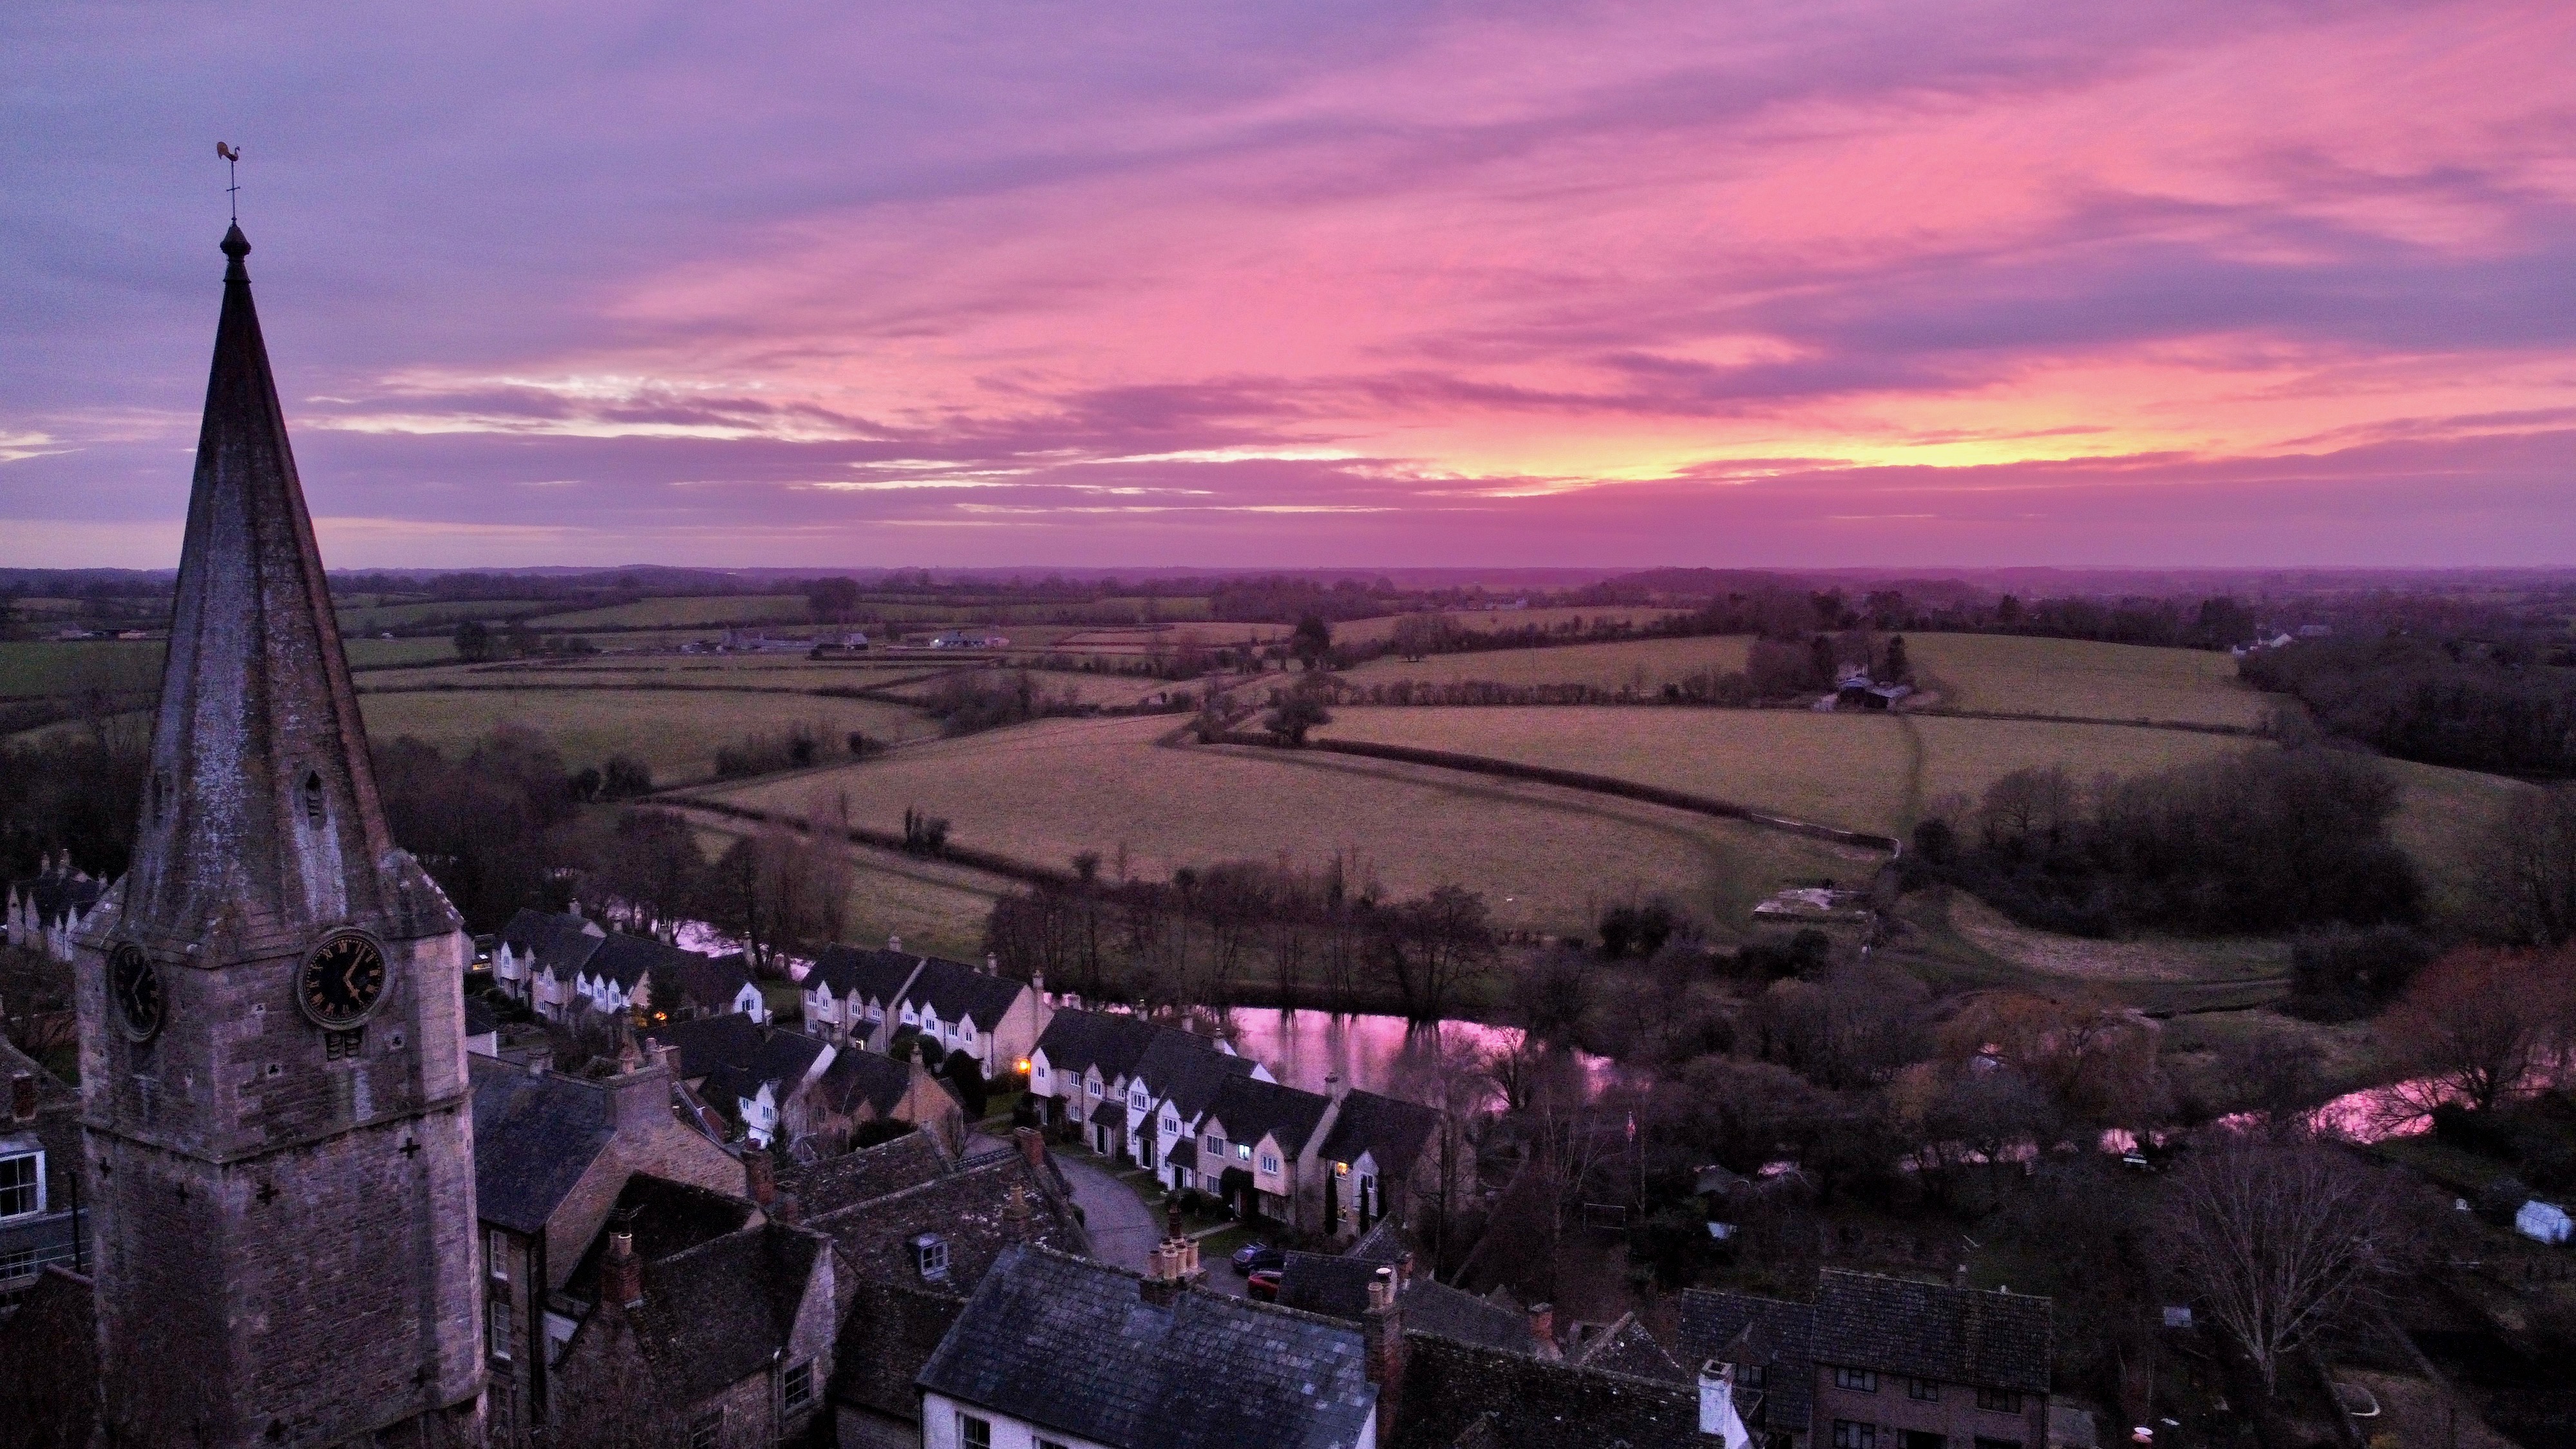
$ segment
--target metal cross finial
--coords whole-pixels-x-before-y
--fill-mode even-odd
[[[236,225],[238,221],[237,195],[238,191],[237,168],[241,153],[239,149],[219,140],[217,147],[218,155],[228,163],[228,195],[230,199],[231,219]]]

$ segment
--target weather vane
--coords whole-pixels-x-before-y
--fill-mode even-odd
[[[217,145],[218,156],[228,162],[228,194],[230,198],[231,219],[236,225],[238,221],[237,195],[238,191],[237,166],[241,154],[240,150],[220,140]]]

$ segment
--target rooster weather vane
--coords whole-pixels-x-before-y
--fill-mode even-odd
[[[230,199],[231,219],[236,225],[238,221],[237,195],[238,191],[237,167],[241,156],[240,149],[220,140],[216,147],[219,157],[227,161],[229,185],[227,189]]]

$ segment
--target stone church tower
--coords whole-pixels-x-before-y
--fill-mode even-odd
[[[161,1446],[446,1446],[479,1443],[482,1367],[473,1166],[460,989],[470,944],[442,891],[391,840],[243,264],[250,247],[236,225],[221,245],[229,259],[134,864],[83,931],[77,970],[85,1128],[95,1191],[103,1430],[110,1443]]]

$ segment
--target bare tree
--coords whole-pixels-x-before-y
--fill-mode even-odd
[[[2516,941],[2546,948],[2576,943],[2576,786],[2562,785],[2522,793],[2498,825],[2488,848],[2485,874],[2495,895],[2496,918]]]
[[[2340,1150],[2312,1141],[2229,1134],[2209,1139],[2168,1180],[2159,1229],[2172,1269],[2258,1370],[2268,1391],[2276,1385],[2282,1360],[2379,1292],[2391,1268],[2397,1213],[2387,1181]]]
[[[2378,1032],[2392,1054],[2415,1074],[2394,1093],[2411,1112],[2423,1113],[2450,1099],[2482,1112],[2527,1090],[2539,1069],[2563,1056],[2576,1029],[2576,949],[2545,956],[2467,948],[2450,955],[2419,974],[2400,1003],[2382,1017]]]
[[[1376,948],[1392,976],[1407,1020],[1426,1023],[1443,1017],[1462,987],[1483,973],[1495,956],[1495,943],[1484,898],[1452,883],[1437,887],[1426,897],[1378,913]]]

